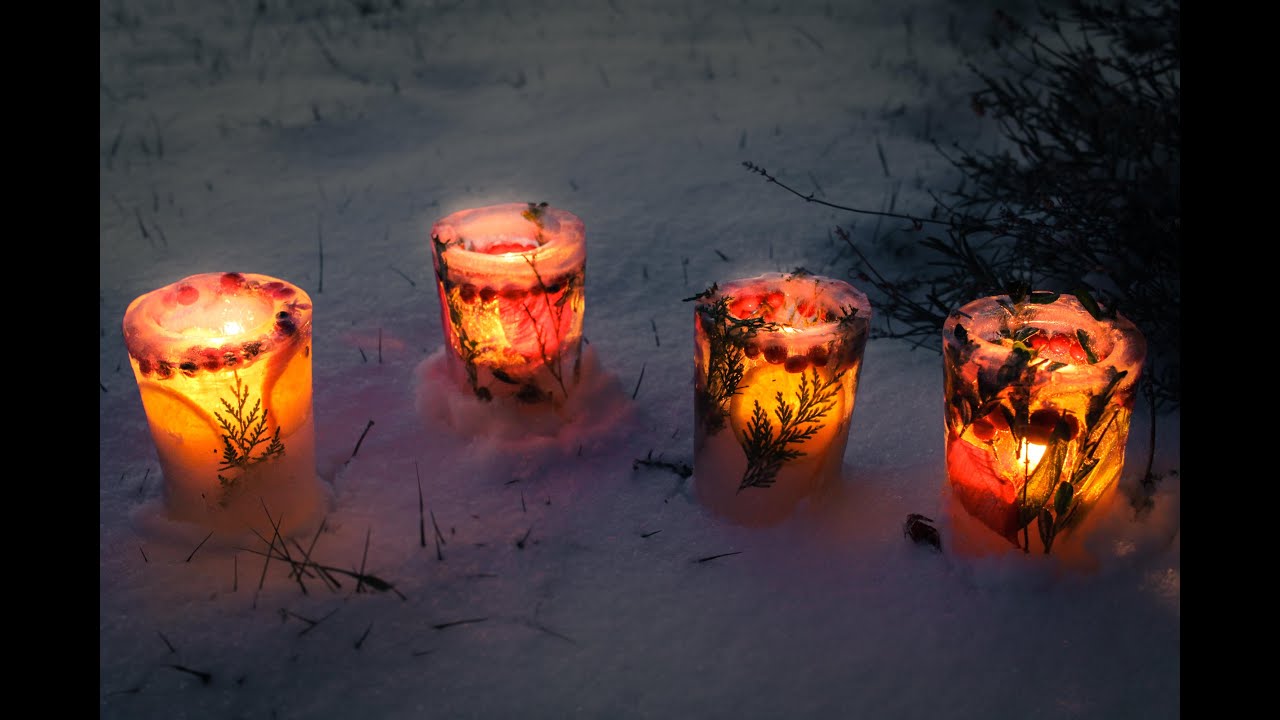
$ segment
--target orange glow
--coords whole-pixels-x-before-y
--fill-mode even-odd
[[[845,282],[799,272],[791,274],[772,273],[727,283],[700,297],[695,313],[695,487],[702,502],[716,512],[744,525],[770,525],[788,516],[798,502],[835,482],[841,474],[871,313],[866,296]]]
[[[189,277],[134,299],[124,315],[123,332],[162,471],[165,506],[173,518],[224,530],[272,532],[263,504],[285,532],[308,525],[320,511],[321,495],[315,471],[312,406],[311,301],[307,294],[291,284],[263,275],[247,273],[208,273]]]
[[[577,380],[585,294],[585,230],[582,221],[571,213],[544,205],[510,203],[459,211],[435,222],[431,235],[442,325],[449,350],[450,365],[457,382],[484,400],[511,396],[530,404],[547,402],[558,407],[567,399]]]
[[[967,516],[957,523],[957,549],[980,548],[980,554],[1000,548],[1080,557],[1086,519],[1101,500],[1112,492],[1122,469],[1136,385],[1145,359],[1145,341],[1134,325],[1122,317],[1095,319],[1074,296],[1046,294],[1016,303],[1006,296],[976,300],[950,314],[943,328],[947,477],[953,517]],[[990,533],[1005,539],[1003,547],[979,536]]]
[[[1025,472],[1031,472],[1038,466],[1047,448],[1045,445],[1031,443],[1024,439],[1015,458],[1015,464],[1023,467]]]

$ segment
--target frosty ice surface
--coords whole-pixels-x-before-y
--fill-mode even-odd
[[[583,316],[586,248],[584,223],[573,214],[544,204],[510,203],[458,211],[433,223],[431,237],[442,323],[449,351],[449,363],[454,380],[481,399],[509,398],[527,405],[562,406],[573,390],[578,377]]]
[[[1124,316],[1094,318],[1075,296],[1038,291],[1016,301],[1008,296],[981,297],[950,313],[943,330],[947,477],[951,496],[966,515],[1011,546],[1030,551],[1075,553],[1083,526],[1091,510],[1110,494],[1122,470],[1130,418],[1146,348],[1142,334]],[[961,546],[984,548],[983,538],[963,537]]]
[[[871,315],[868,298],[849,284],[802,271],[787,274],[771,273],[714,286],[698,296],[695,308],[695,486],[700,500],[713,510],[743,524],[770,524],[785,518],[798,502],[840,476]]]
[[[271,538],[276,522],[284,534],[311,527],[323,513],[324,493],[316,474],[311,366],[312,305],[308,294],[286,282],[261,274],[229,272],[194,275],[138,297],[128,306],[123,323],[124,337],[162,469],[164,504],[171,518],[234,533],[254,529]]]

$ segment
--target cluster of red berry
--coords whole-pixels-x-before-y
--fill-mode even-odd
[[[1064,362],[1067,358],[1076,363],[1086,363],[1089,359],[1089,355],[1074,333],[1047,331],[1037,330],[1034,334],[1025,339],[1024,343],[1034,350]]]
[[[544,292],[550,295],[555,295],[565,288],[572,278],[571,274],[553,279],[547,284],[536,283],[530,287],[506,286],[501,289],[496,289],[492,287],[479,287],[471,283],[464,283],[458,287],[458,296],[464,303],[471,304],[478,300],[483,303],[488,303],[499,297],[512,302],[520,302],[531,296],[541,296]]]
[[[145,377],[154,373],[161,379],[172,377],[175,371],[191,377],[201,370],[215,371],[248,363],[276,344],[285,341],[297,332],[297,322],[293,313],[309,309],[311,304],[290,302],[281,306],[275,316],[274,330],[271,336],[242,343],[227,343],[217,348],[198,346],[189,348],[178,357],[160,357],[158,353],[139,352],[134,356],[138,363],[139,372]],[[238,292],[260,292],[277,301],[285,301],[298,295],[294,288],[280,281],[261,283],[250,281],[240,273],[228,272],[219,277],[218,290],[223,293]],[[200,299],[200,289],[189,283],[182,283],[163,295],[160,302],[169,306],[177,305],[190,306]]]
[[[1074,439],[1079,429],[1078,420],[1071,414],[1062,412],[1054,408],[1041,408],[1031,413],[1022,434],[1030,444],[1047,445],[1055,435],[1065,440]],[[982,442],[991,441],[998,432],[1006,432],[1010,430],[1010,424],[1004,410],[998,407],[971,423],[971,429],[975,437]]]
[[[776,290],[761,294],[745,295],[733,299],[729,304],[729,313],[740,319],[759,317],[769,322],[775,321],[786,300],[784,292]],[[818,323],[820,314],[822,322],[830,322],[836,318],[828,311],[823,312],[817,303],[807,298],[796,303],[794,318],[806,320],[811,323]]]
[[[787,348],[783,345],[772,343],[766,345],[762,348],[758,342],[748,340],[743,349],[748,358],[755,359],[763,353],[766,360],[772,364],[782,364],[787,372],[800,373],[812,366],[817,367],[825,367],[829,359],[829,351],[825,345],[815,345],[802,354],[789,355]]]

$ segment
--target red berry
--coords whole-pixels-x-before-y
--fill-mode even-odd
[[[1072,342],[1070,343],[1069,352],[1071,359],[1077,363],[1084,363],[1088,361],[1088,355],[1078,339],[1072,337]]]
[[[514,302],[523,300],[528,294],[526,289],[514,286],[507,286],[502,289],[499,294],[503,299]]]
[[[796,307],[797,314],[802,317],[811,321],[816,320],[817,308],[815,304],[807,300],[803,300],[798,303]]]
[[[481,301],[487,303],[493,300],[497,296],[497,291],[490,287],[485,287],[479,291],[479,297]]]
[[[1069,335],[1058,333],[1054,333],[1050,339],[1048,345],[1049,351],[1055,355],[1060,357],[1067,356],[1070,351],[1071,339]]]
[[[194,287],[188,284],[182,284],[177,290],[176,300],[180,304],[186,306],[195,303],[199,297],[199,291]]]
[[[199,363],[198,356],[193,352],[188,352],[185,358],[179,365],[179,370],[188,377],[193,377],[199,369]]]
[[[1057,410],[1050,408],[1043,408],[1031,413],[1025,435],[1028,442],[1046,446],[1052,438],[1053,432],[1059,421],[1060,415]]]
[[[507,241],[503,241],[488,246],[483,252],[487,254],[498,254],[527,252],[536,248],[524,243]]]
[[[1029,337],[1026,342],[1027,345],[1034,350],[1039,351],[1043,349],[1048,344],[1049,340],[1045,333],[1037,331]]]
[[[764,348],[764,355],[767,361],[774,364],[780,364],[786,361],[788,353],[786,348],[780,345],[769,345]]]
[[[974,437],[983,442],[990,442],[995,435],[997,429],[989,422],[985,419],[978,419],[973,422],[971,426]]]
[[[205,370],[214,371],[222,368],[222,359],[220,351],[215,348],[206,348],[201,351],[201,365]]]
[[[242,274],[235,272],[229,272],[222,275],[220,279],[220,289],[224,292],[232,292],[239,288],[244,282],[244,278]]]
[[[149,358],[140,358],[137,360],[139,372],[144,376],[149,375],[152,371],[152,364]]]
[[[807,354],[809,359],[813,366],[818,367],[825,367],[829,359],[829,352],[826,346],[818,345],[810,348]]]
[[[809,366],[809,358],[805,355],[792,355],[785,359],[784,367],[787,372],[794,373],[799,373],[804,371]]]
[[[229,367],[239,364],[239,357],[237,353],[238,348],[234,345],[230,344],[225,344],[219,350],[223,363]]]
[[[729,305],[729,311],[735,317],[741,319],[752,317],[759,309],[762,299],[758,296],[744,296],[731,301]]]
[[[767,293],[763,302],[775,310],[781,307],[785,301],[785,295],[780,291],[775,290]]]
[[[760,355],[761,350],[759,344],[753,341],[748,341],[744,346],[744,352],[747,357],[753,359]]]
[[[1057,427],[1060,435],[1066,440],[1070,440],[1076,437],[1079,430],[1079,422],[1072,414],[1064,414],[1061,419]]]
[[[459,289],[459,296],[462,301],[468,303],[472,303],[476,300],[478,293],[478,289],[473,284],[464,284]]]

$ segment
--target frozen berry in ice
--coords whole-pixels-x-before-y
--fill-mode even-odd
[[[799,373],[804,371],[809,366],[809,358],[805,355],[793,355],[786,358],[784,365],[786,371],[792,373]]]
[[[1067,440],[1071,440],[1075,438],[1079,430],[1079,421],[1072,415],[1068,413],[1064,413],[1058,423],[1056,431],[1061,439]]]
[[[729,304],[729,311],[733,316],[741,319],[751,317],[758,311],[761,304],[761,297],[754,295],[748,295],[733,299]]]
[[[520,242],[502,241],[489,245],[484,252],[488,254],[501,254],[526,252],[535,249],[535,248],[525,243]]]
[[[1031,413],[1025,435],[1028,442],[1041,445],[1047,445],[1051,439],[1060,419],[1060,414],[1056,409],[1048,408],[1042,408]]]
[[[475,285],[467,283],[460,286],[458,293],[461,300],[466,303],[473,303],[476,299],[478,295],[478,290]]]
[[[773,344],[764,347],[764,354],[767,361],[774,364],[780,364],[786,361],[788,353],[786,347],[779,345]]]
[[[199,299],[199,291],[193,286],[188,284],[184,284],[178,287],[177,292],[176,299],[179,304],[186,306],[193,304]]]
[[[1050,339],[1048,345],[1049,352],[1053,354],[1056,358],[1064,358],[1069,356],[1071,341],[1070,336],[1060,333],[1054,333]]]
[[[222,367],[222,360],[219,351],[215,348],[201,348],[197,353],[200,367],[209,371],[216,371]]]
[[[971,429],[975,438],[983,442],[988,442],[992,440],[996,433],[996,428],[985,418],[981,418],[972,422]]]
[[[485,287],[479,291],[479,297],[482,302],[487,303],[492,301],[497,295],[497,291],[491,287]]]
[[[1072,338],[1069,349],[1069,353],[1072,360],[1077,363],[1086,363],[1088,360],[1088,354],[1077,338]]]
[[[224,292],[231,292],[236,290],[242,286],[245,279],[242,274],[235,272],[223,273],[219,281],[220,288]]]
[[[829,351],[827,347],[823,345],[817,345],[810,348],[807,354],[809,359],[813,366],[818,367],[825,367],[829,359]]]
[[[748,358],[754,359],[760,355],[761,349],[758,343],[754,341],[749,341],[744,344],[743,351]]]

